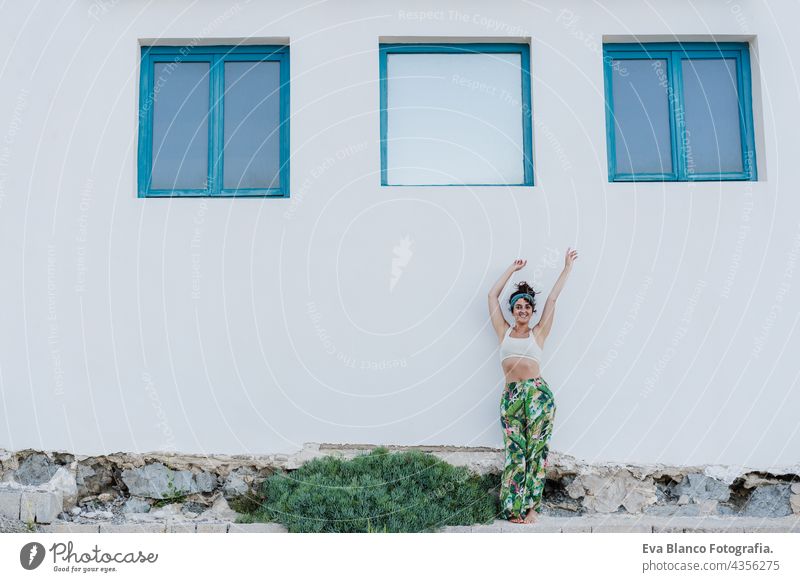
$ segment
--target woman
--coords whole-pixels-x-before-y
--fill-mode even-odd
[[[490,317],[500,343],[501,363],[505,377],[505,389],[501,399],[501,421],[505,451],[505,464],[501,482],[500,498],[503,518],[515,523],[534,523],[541,508],[548,444],[552,431],[556,408],[552,392],[540,373],[542,350],[551,329],[557,299],[571,271],[578,251],[567,248],[565,266],[546,301],[540,321],[531,330],[530,321],[535,309],[535,291],[524,281],[517,284],[517,290],[510,296],[509,307],[516,323],[511,327],[502,315],[499,296],[513,273],[523,268],[528,261],[516,260],[500,278],[491,290],[488,297]]]

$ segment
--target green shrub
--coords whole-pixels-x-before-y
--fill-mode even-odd
[[[498,513],[497,498],[492,489],[496,489],[496,476],[475,476],[465,467],[454,467],[431,455],[419,452],[390,453],[387,448],[379,447],[369,453],[347,461],[332,457],[317,458],[290,473],[275,473],[262,483],[261,492],[264,500],[259,509],[242,517],[239,521],[249,523],[263,521],[284,523],[290,532],[413,532],[430,531],[446,525],[465,525],[491,522]]]

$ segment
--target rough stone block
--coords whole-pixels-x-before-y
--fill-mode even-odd
[[[0,489],[0,516],[1,516],[11,519],[20,519],[21,503],[21,491],[12,489]]]
[[[15,472],[15,480],[22,485],[39,485],[47,482],[54,476],[58,469],[58,467],[47,455],[39,453],[35,453],[24,459]]]
[[[123,509],[123,513],[129,514],[132,513],[146,513],[150,511],[151,507],[150,503],[144,499],[136,497],[130,497],[125,503]]]
[[[583,496],[583,505],[587,510],[602,513],[614,513],[622,504],[629,513],[640,513],[646,507],[656,502],[656,487],[652,478],[638,479],[625,469],[620,471],[602,471],[598,474],[589,473],[577,476],[565,490],[571,498],[576,499]]]
[[[792,509],[790,501],[791,492],[789,483],[783,484],[763,485],[756,488],[751,495],[741,513],[743,516],[766,517],[780,517],[792,514]]]
[[[121,478],[130,494],[146,498],[165,499],[174,495],[195,493],[199,491],[192,472],[187,470],[175,471],[167,467],[162,463],[152,463],[143,467],[123,470]]]
[[[246,494],[250,490],[247,484],[241,476],[242,471],[237,470],[228,475],[223,486],[223,494],[230,497],[234,497]]]
[[[239,524],[231,523],[228,530],[228,533],[286,533],[288,530],[281,524],[271,523]]]
[[[210,509],[202,513],[199,519],[224,522],[235,522],[239,514],[230,508],[225,498],[221,496],[214,503]]]
[[[730,497],[730,489],[728,485],[721,480],[699,473],[690,473],[677,485],[673,489],[674,494],[682,497],[687,496],[689,501],[703,501],[707,500],[728,501]]]
[[[201,492],[211,492],[215,490],[218,484],[217,476],[205,471],[194,476],[197,489]]]
[[[63,499],[61,494],[53,491],[37,491],[23,490],[21,496],[20,520],[24,522],[34,522],[46,524],[55,521],[62,510]]]
[[[196,524],[168,524],[166,527],[166,533],[196,533]]]
[[[63,505],[63,509],[67,510],[76,505],[77,501],[78,490],[75,476],[66,468],[62,466],[57,468],[56,472],[48,482],[42,485],[41,489],[50,491],[61,494]]]

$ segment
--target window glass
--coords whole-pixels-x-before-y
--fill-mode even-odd
[[[224,189],[246,188],[277,188],[280,184],[280,91],[280,64],[276,62],[227,62],[224,66],[225,91],[224,96]]]
[[[751,90],[749,48],[747,43],[692,42],[688,43],[609,43],[604,45],[609,180],[614,181],[757,180]]]
[[[140,89],[138,159],[138,196],[143,197],[246,196],[283,197],[289,196],[289,48],[281,45],[198,45],[194,46],[142,46]]]
[[[385,53],[385,113],[384,142],[385,151],[383,183],[390,185],[532,185],[532,165],[530,159],[530,112],[528,78],[527,47],[496,46],[490,50],[472,45],[432,45],[422,50],[391,49]]]
[[[736,61],[732,59],[682,59],[682,66],[686,131],[685,132],[687,167],[688,173],[708,173],[739,172],[743,171],[740,129]]]
[[[627,59],[612,62],[613,92],[617,172],[624,174],[646,173],[665,174],[672,172],[672,154],[670,134],[670,117],[667,84],[667,60]]]
[[[205,189],[208,167],[209,62],[162,63],[156,62],[154,69],[154,77],[158,91],[154,92],[153,104],[152,189]]]

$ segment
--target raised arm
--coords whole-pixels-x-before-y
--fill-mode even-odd
[[[499,302],[499,296],[505,286],[513,273],[521,269],[526,265],[527,261],[519,259],[513,262],[501,276],[489,292],[488,297],[488,306],[491,321],[500,341],[502,341],[506,329],[507,323],[502,313],[502,308]]]
[[[577,250],[568,248],[566,252],[564,268],[561,273],[546,300],[541,319],[538,324],[534,327],[534,334],[540,338],[540,343],[543,345],[551,330],[554,317],[556,301],[562,290],[571,271],[574,261],[577,257]]]

